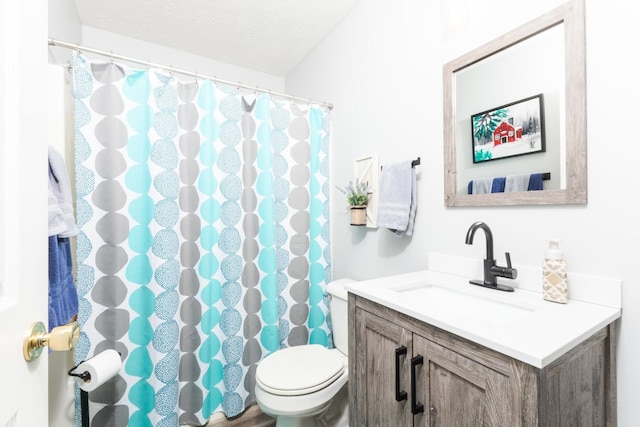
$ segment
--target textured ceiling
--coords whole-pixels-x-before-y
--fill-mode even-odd
[[[296,66],[361,0],[74,0],[77,10],[83,25],[178,49],[227,63],[283,77]]]

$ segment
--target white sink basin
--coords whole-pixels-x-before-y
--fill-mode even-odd
[[[621,312],[620,307],[572,299],[566,304],[559,304],[543,300],[541,292],[523,289],[524,283],[521,277],[514,292],[503,292],[469,284],[469,277],[477,278],[478,264],[473,268],[464,267],[459,270],[469,275],[449,274],[433,270],[427,270],[349,283],[344,285],[349,293],[381,305],[458,336],[472,341],[536,367],[543,368],[579,343],[619,317]],[[603,286],[602,277],[586,282],[587,286]],[[529,272],[530,280],[535,280],[539,275],[538,270]],[[620,292],[621,282],[609,283],[614,287]],[[451,264],[457,267],[460,261],[456,259]]]
[[[449,288],[428,283],[417,283],[397,287],[392,290],[407,299],[407,303],[428,315],[434,315],[461,320],[501,325],[518,319],[532,313],[535,309],[531,307],[527,307],[508,301],[500,295],[495,295],[496,298],[490,298],[480,295],[464,292]]]

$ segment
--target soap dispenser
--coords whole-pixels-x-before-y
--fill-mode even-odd
[[[560,246],[562,242],[560,239],[550,239],[548,242],[548,247],[543,265],[543,298],[546,300],[561,303],[567,303],[568,294],[567,275],[567,270],[566,263],[563,258],[563,253]]]

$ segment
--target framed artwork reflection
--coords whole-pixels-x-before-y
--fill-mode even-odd
[[[471,116],[472,147],[473,163],[477,163],[536,153],[545,152],[544,113],[542,93],[530,97],[484,111]]]

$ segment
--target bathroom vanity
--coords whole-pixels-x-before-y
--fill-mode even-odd
[[[616,380],[615,363],[616,321],[620,316],[620,308],[572,300],[567,305],[543,301],[539,293],[520,289],[510,294],[468,285],[468,278],[430,271],[425,271],[349,284],[349,385],[351,426],[573,426],[616,426]]]

